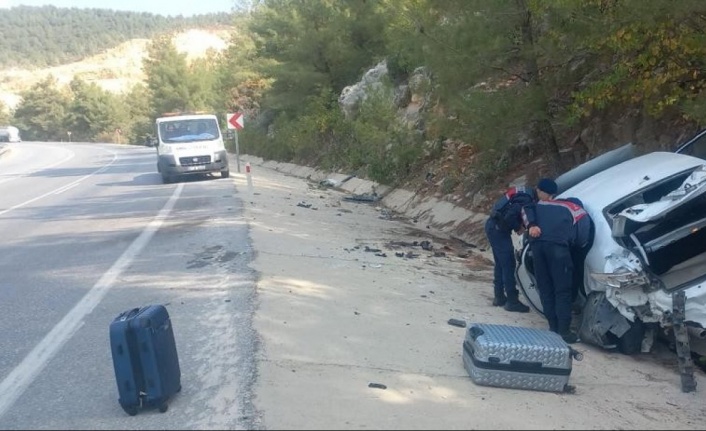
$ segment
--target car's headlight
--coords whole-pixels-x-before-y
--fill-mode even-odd
[[[616,288],[624,288],[634,286],[648,285],[650,281],[646,274],[641,271],[630,271],[625,270],[613,273],[603,273],[591,272],[590,276],[597,282],[604,285]]]
[[[174,153],[173,146],[164,144],[159,146],[159,150],[160,154],[165,155],[173,154]]]

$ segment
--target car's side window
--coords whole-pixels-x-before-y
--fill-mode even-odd
[[[677,153],[681,153],[701,158],[706,160],[706,130],[699,132],[695,137],[681,145],[676,151]]]

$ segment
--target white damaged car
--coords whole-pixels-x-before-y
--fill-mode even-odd
[[[575,306],[580,312],[579,335],[582,341],[608,348],[616,348],[627,354],[649,351],[658,332],[669,335],[672,322],[672,293],[683,290],[686,295],[685,323],[690,334],[692,350],[705,356],[706,324],[706,160],[688,155],[670,152],[656,152],[634,157],[634,148],[630,144],[586,163],[556,179],[560,189],[559,197],[575,197],[580,199],[593,220],[595,233],[585,260],[583,283],[574,287],[579,290]],[[542,307],[532,271],[532,255],[525,241],[522,250],[518,252],[517,278],[519,287],[535,311],[542,313]]]

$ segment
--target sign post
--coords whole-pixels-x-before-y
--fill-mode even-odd
[[[247,162],[245,166],[246,173],[247,187],[249,195],[252,203],[253,195],[254,195],[251,171],[251,166],[249,162]]]
[[[227,125],[228,129],[234,130],[234,136],[236,152],[236,156],[237,172],[240,173],[239,147],[238,142],[238,130],[242,130],[244,126],[244,121],[242,113],[239,112],[235,113],[227,113]]]

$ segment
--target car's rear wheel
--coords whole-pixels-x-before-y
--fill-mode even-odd
[[[224,178],[228,178],[229,176],[229,169],[226,169],[221,171],[221,177]]]

